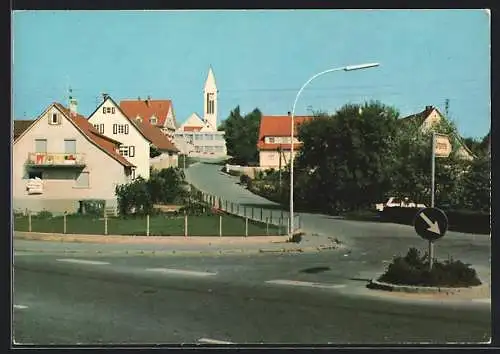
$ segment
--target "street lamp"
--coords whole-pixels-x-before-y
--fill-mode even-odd
[[[294,216],[293,212],[294,208],[293,199],[293,178],[294,160],[293,156],[294,148],[294,118],[296,105],[299,97],[302,92],[307,85],[316,78],[325,74],[337,71],[351,71],[365,69],[379,66],[379,63],[365,63],[367,64],[351,65],[341,67],[329,69],[321,72],[314,75],[305,82],[298,92],[295,98],[292,111],[291,118],[291,136],[290,159],[291,164],[290,167],[290,212],[288,230],[289,236],[293,237],[294,221]]]

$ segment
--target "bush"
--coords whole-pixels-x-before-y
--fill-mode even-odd
[[[180,209],[178,213],[184,215],[182,214],[186,214],[191,216],[212,215],[210,207],[203,203],[199,202],[191,202],[185,206]]]
[[[287,241],[287,242],[296,243],[300,243],[304,234],[305,233],[300,232],[298,233],[294,233]]]
[[[248,175],[244,174],[243,173],[240,177],[240,183],[243,185],[248,185],[251,180],[251,179]]]
[[[405,257],[398,256],[394,258],[392,263],[388,267],[386,271],[378,280],[384,282],[399,285],[424,286],[461,287],[466,287],[480,285],[481,283],[474,268],[470,268],[470,264],[466,264],[458,260],[456,261],[451,258],[443,262],[434,261],[432,270],[429,273],[429,262],[427,254],[421,255],[419,251],[415,248],[410,248]]]
[[[80,214],[82,214],[94,216],[101,216],[104,214],[105,202],[104,200],[83,200],[81,201],[80,202],[80,206],[78,212]]]
[[[234,170],[229,170],[227,173],[233,176],[241,176],[242,174],[242,172]]]
[[[36,216],[41,219],[49,219],[53,217],[53,214],[49,211],[45,210],[41,210],[43,211],[38,212]]]

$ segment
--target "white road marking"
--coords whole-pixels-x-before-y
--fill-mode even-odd
[[[27,309],[28,307],[29,306],[21,305],[14,305],[13,307],[16,309]]]
[[[345,284],[334,284],[318,283],[302,281],[290,280],[285,280],[280,279],[276,280],[270,280],[265,282],[271,284],[283,285],[302,286],[307,287],[326,288],[333,289],[338,288],[342,288],[346,286]]]
[[[197,340],[201,343],[214,344],[233,344],[233,343],[228,341],[224,341],[207,338],[201,338]]]
[[[185,270],[180,269],[162,268],[150,268],[145,270],[147,270],[147,271],[164,273],[167,274],[180,275],[201,276],[213,276],[217,274],[217,273],[208,272],[204,272]]]
[[[109,264],[109,262],[95,261],[86,260],[76,259],[57,259],[57,261],[62,262],[74,263],[83,264],[100,265],[104,265]]]

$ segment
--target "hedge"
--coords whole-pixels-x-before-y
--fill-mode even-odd
[[[490,234],[491,230],[490,223],[490,214],[488,213],[465,210],[443,210],[448,218],[448,230],[462,232],[484,234]],[[380,220],[386,222],[391,222],[409,225],[413,225],[415,216],[420,209],[420,208],[391,207],[389,208],[385,208],[380,214]]]

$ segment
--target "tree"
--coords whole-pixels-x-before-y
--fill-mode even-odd
[[[397,129],[396,121],[399,115],[396,109],[377,102],[370,102],[363,105],[348,104],[344,106],[332,116],[322,115],[307,123],[302,124],[299,130],[299,139],[303,144],[297,159],[297,182],[301,184],[296,186],[294,190],[302,190],[296,194],[301,199],[310,200],[309,204],[313,203],[320,206],[323,210],[331,212],[338,212],[368,207],[382,197],[390,188],[389,170],[387,166],[391,164],[392,152]]]
[[[256,108],[250,113],[241,117],[239,105],[233,110],[231,112],[227,119],[219,126],[219,130],[224,130],[227,150],[229,155],[233,157],[234,163],[245,165],[258,161],[258,154],[257,145],[259,130],[261,116],[261,112]]]
[[[463,209],[477,211],[490,212],[491,204],[491,159],[486,156],[482,156],[473,160],[470,164],[470,168],[463,173],[459,182],[459,190],[460,192],[457,196],[458,202],[457,204]]]

